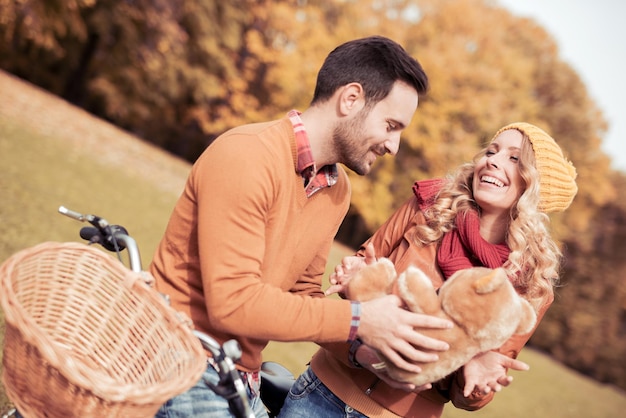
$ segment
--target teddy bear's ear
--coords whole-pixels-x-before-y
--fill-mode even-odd
[[[525,334],[532,331],[536,323],[537,319],[537,315],[534,309],[530,303],[525,299],[521,298],[521,305],[522,305],[520,322],[514,334]]]
[[[481,269],[472,269],[472,273],[476,273],[485,274],[481,277],[480,277],[473,282],[472,287],[476,293],[481,294],[485,294],[490,293],[502,285],[508,280],[504,269],[500,268],[492,270]],[[487,274],[483,273],[487,270]]]

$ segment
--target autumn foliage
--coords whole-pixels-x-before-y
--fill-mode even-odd
[[[545,30],[532,20],[516,17],[488,0],[388,0],[366,1],[332,0],[178,0],[0,0],[0,67],[192,162],[222,131],[238,124],[282,117],[290,108],[305,108],[311,99],[316,73],[324,57],[337,44],[356,37],[380,33],[398,41],[422,63],[431,81],[430,93],[421,100],[412,124],[406,129],[398,156],[381,159],[367,178],[352,175],[353,193],[351,213],[339,234],[344,241],[356,246],[411,194],[410,185],[417,179],[442,175],[469,158],[505,123],[524,120],[544,128],[556,138],[578,169],[579,193],[569,211],[552,219],[555,236],[562,242],[567,259],[557,299],[531,343],[568,365],[598,379],[626,387],[626,288],[619,283],[626,272],[626,205],[616,197],[626,186],[626,176],[610,169],[610,158],[599,148],[608,126],[579,76],[560,56],[556,43]]]

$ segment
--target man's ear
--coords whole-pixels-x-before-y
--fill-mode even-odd
[[[354,82],[346,85],[340,88],[338,100],[338,112],[340,116],[347,116],[351,114],[354,114],[362,109],[365,104],[365,93],[361,83]]]

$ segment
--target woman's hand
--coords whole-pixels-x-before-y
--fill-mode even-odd
[[[365,257],[355,256],[348,256],[343,258],[341,263],[335,267],[334,272],[330,275],[329,280],[331,285],[325,292],[326,296],[336,293],[343,297],[346,297],[347,287],[350,280],[358,271],[366,265],[373,264],[376,260],[375,251],[373,246],[370,242],[365,249]]]
[[[499,392],[502,388],[507,386],[512,382],[513,378],[507,375],[507,369],[522,371],[530,370],[528,364],[493,351],[488,351],[477,355],[464,366],[463,371],[465,379],[465,383],[463,395],[468,398],[473,392],[484,396],[491,392]]]

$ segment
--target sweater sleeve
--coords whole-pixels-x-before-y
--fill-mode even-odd
[[[197,163],[193,179],[193,188],[200,192],[196,193],[198,217],[198,246],[206,308],[210,327],[226,334],[243,335],[251,339],[289,341],[301,340],[314,341],[341,341],[347,339],[350,327],[351,313],[349,302],[310,297],[315,287],[321,292],[321,281],[326,255],[344,212],[343,201],[350,198],[344,180],[337,189],[313,197],[319,200],[328,195],[348,194],[347,198],[336,198],[341,204],[327,210],[333,217],[300,220],[297,214],[306,203],[303,189],[293,187],[295,175],[292,161],[285,161],[284,155],[253,137],[231,136],[215,142]],[[303,234],[288,228],[296,225],[299,229],[306,221],[321,231],[315,236],[302,237]],[[316,243],[303,242],[307,238]]]
[[[329,254],[332,241],[328,241],[328,245],[323,247],[313,258],[313,261],[311,262],[306,270],[300,277],[290,290],[291,293],[305,295],[322,298],[325,296],[320,284],[322,280],[325,271],[327,260],[327,255]]]

